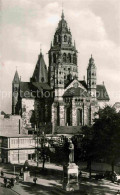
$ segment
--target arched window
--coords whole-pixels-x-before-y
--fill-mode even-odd
[[[57,41],[57,36],[55,36],[54,38],[54,42],[56,45]]]
[[[66,62],[66,53],[64,53],[63,56],[63,62]]]
[[[66,107],[66,125],[71,126],[72,124],[72,110],[69,106],[67,109]]]
[[[71,62],[71,55],[72,54],[68,53],[68,62],[72,63]]]
[[[64,42],[67,42],[67,37],[68,36],[64,35]]]
[[[82,109],[77,109],[77,125],[80,126],[82,125]]]
[[[69,37],[68,43],[71,44],[71,37]]]
[[[44,82],[44,77],[42,77],[41,80],[41,82]]]
[[[53,57],[53,62],[56,63],[56,54],[54,52]]]
[[[61,42],[61,36],[59,34],[59,36],[58,39],[59,37],[59,42]]]
[[[76,64],[77,63],[76,54],[74,52],[73,57],[73,63]]]

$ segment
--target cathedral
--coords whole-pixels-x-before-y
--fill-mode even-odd
[[[91,55],[88,63],[87,72],[87,80],[83,79],[84,80],[78,80],[78,73],[77,50],[75,44],[72,40],[72,35],[70,30],[67,25],[63,11],[55,33],[53,41],[51,43],[50,49],[48,53],[49,61],[48,70],[45,63],[43,54],[40,52],[33,74],[29,82],[22,82],[16,70],[12,85],[12,115],[21,115],[22,125],[23,129],[33,130],[38,128],[46,133],[61,134],[78,133],[83,125],[91,125],[95,116],[95,112],[102,106],[109,102],[109,97],[104,83],[100,85],[97,82],[97,74],[95,62],[93,56]]]

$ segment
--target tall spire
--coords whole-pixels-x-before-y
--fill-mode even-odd
[[[31,81],[36,82],[47,83],[48,81],[48,76],[47,69],[43,56],[41,51],[40,50],[40,54],[35,68]]]
[[[20,81],[19,76],[17,70],[17,68],[14,76],[13,83],[19,83]]]

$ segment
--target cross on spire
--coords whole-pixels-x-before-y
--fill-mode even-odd
[[[42,53],[42,44],[40,44],[40,53]]]

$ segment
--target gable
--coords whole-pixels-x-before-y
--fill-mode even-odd
[[[87,90],[84,85],[81,85],[83,84],[76,79],[75,79],[66,87],[64,92],[66,92],[68,89],[73,88],[81,88],[86,91],[87,91]]]

